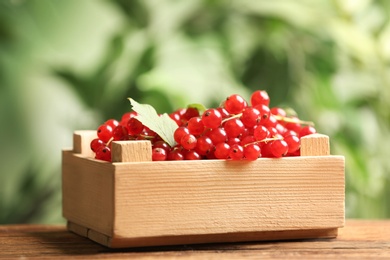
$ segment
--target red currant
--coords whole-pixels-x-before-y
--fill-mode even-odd
[[[314,127],[310,126],[306,126],[304,127],[300,130],[299,135],[301,137],[312,134],[315,134],[316,133],[316,129]]]
[[[252,143],[245,146],[244,147],[244,157],[248,160],[254,160],[258,159],[261,155],[261,150],[259,145]]]
[[[205,128],[203,123],[200,117],[192,117],[192,118],[188,120],[188,124],[187,127],[190,133],[194,135],[199,135],[203,133]]]
[[[191,150],[195,148],[197,144],[197,140],[195,136],[191,134],[185,134],[187,135],[183,135],[183,137],[181,139],[180,143],[184,149],[189,150]]]
[[[133,117],[129,119],[127,124],[128,134],[131,135],[137,135],[141,134],[144,129],[144,125],[137,119]]]
[[[101,160],[107,161],[110,162],[111,160],[111,151],[109,147],[105,146],[100,146],[96,151],[95,158]]]
[[[277,140],[271,141],[269,146],[269,150],[272,154],[274,156],[278,158],[286,155],[288,151],[288,145],[286,141],[277,139],[279,140]]]
[[[190,133],[187,127],[182,126],[180,127],[179,127],[175,130],[174,135],[174,139],[176,142],[180,144],[181,142],[182,137],[185,135],[190,134]]]
[[[264,139],[269,137],[270,135],[270,133],[266,127],[262,125],[255,126],[253,134],[256,140],[259,141],[263,140]]]
[[[167,160],[184,160],[184,156],[182,150],[180,149],[175,149],[171,150],[168,154]]]
[[[126,140],[128,136],[128,131],[126,127],[121,125],[119,125],[115,127],[112,133],[114,140]]]
[[[227,159],[229,155],[230,149],[230,145],[229,145],[226,143],[220,143],[215,146],[214,156],[218,159]]]
[[[187,160],[200,160],[201,158],[201,157],[197,152],[193,150],[188,150],[190,151],[185,151],[184,155],[184,159]]]
[[[237,94],[234,94],[230,96],[225,100],[224,107],[227,111],[228,113],[233,114],[238,114],[242,112],[245,107],[247,107],[247,103],[243,97]]]
[[[211,130],[207,132],[206,131],[206,136],[208,136],[212,141],[214,145],[227,141],[227,136],[226,131],[222,128],[215,128]]]
[[[258,90],[254,92],[253,92],[251,96],[251,104],[252,106],[256,106],[262,104],[269,106],[270,100],[269,96],[267,92],[263,90]]]
[[[103,141],[97,138],[96,138],[92,140],[90,144],[90,147],[92,151],[96,152],[99,147],[107,145],[103,142]]]
[[[104,124],[111,126],[112,130],[113,129],[120,124],[119,123],[117,120],[113,119],[108,119],[110,120],[107,120]]]
[[[239,160],[243,159],[244,155],[244,150],[242,146],[238,144],[235,144],[231,146],[229,152],[229,157],[233,160]]]
[[[97,135],[99,139],[106,143],[111,139],[113,130],[111,126],[106,124],[102,124],[104,125],[99,126],[97,130]]]
[[[245,128],[245,127],[241,120],[237,118],[233,118],[225,122],[223,126],[226,132],[228,137],[239,137],[244,132]]]
[[[209,153],[214,147],[214,146],[211,139],[209,137],[205,136],[198,137],[195,149],[200,155],[205,155]]]
[[[220,112],[216,109],[212,109],[214,108],[210,109],[207,109],[202,115],[202,121],[205,127],[213,129],[219,127],[221,124],[222,120],[222,116]]]
[[[259,110],[257,108],[251,107],[247,107],[243,110],[240,120],[241,118],[241,120],[245,126],[246,127],[253,127],[259,123],[261,119],[261,115]]]
[[[274,107],[270,109],[270,112],[274,115],[280,116],[282,117],[286,117],[287,115],[286,111],[283,109],[279,107]]]
[[[157,148],[153,148],[152,151],[152,160],[155,161],[165,161],[167,158],[167,153],[165,149],[158,147]]]

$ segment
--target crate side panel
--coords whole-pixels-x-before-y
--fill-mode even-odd
[[[111,164],[97,161],[81,157],[69,151],[64,151],[62,159],[62,177],[63,209],[63,215],[67,220],[87,228],[95,230],[107,235],[112,235],[113,226],[113,168]]]
[[[252,162],[240,162],[216,160],[194,161],[181,161],[121,164],[116,164],[115,179],[115,219],[114,236],[131,238],[142,237],[173,236],[204,234],[218,234],[225,233],[337,228],[344,225],[344,156],[322,156],[320,157],[301,157],[277,159],[262,159]]]

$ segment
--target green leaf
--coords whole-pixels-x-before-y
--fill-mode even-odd
[[[145,104],[141,104],[137,102],[132,98],[128,98],[132,106],[132,108],[137,114],[136,118],[144,125],[153,131],[157,134],[166,142],[172,147],[175,146],[176,143],[174,139],[174,133],[178,126],[174,120],[170,118],[168,114],[165,113],[159,116],[156,111],[151,105]]]
[[[190,104],[186,107],[189,108],[196,108],[199,112],[200,115],[204,114],[203,113],[206,109],[206,108],[203,104],[197,103],[192,103],[194,104]]]

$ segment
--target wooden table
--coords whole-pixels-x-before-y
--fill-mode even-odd
[[[347,220],[345,228],[339,229],[339,236],[335,239],[323,239],[288,241],[217,244],[190,245],[163,247],[155,247],[131,249],[110,249],[67,231],[64,226],[31,225],[10,225],[0,226],[0,259],[56,259],[60,258],[83,259],[121,259],[125,258],[162,259],[182,258],[189,259],[227,259],[250,258],[262,259],[266,258],[287,259],[308,259],[312,258],[345,259],[390,259],[390,220]]]

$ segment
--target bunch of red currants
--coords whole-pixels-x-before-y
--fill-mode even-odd
[[[255,160],[261,157],[275,158],[287,156],[300,156],[300,138],[317,132],[311,122],[302,121],[296,116],[287,115],[286,111],[279,107],[269,108],[270,99],[266,91],[258,90],[252,93],[249,104],[241,95],[235,94],[228,97],[219,107],[206,109],[200,113],[197,107],[191,107],[179,109],[168,115],[177,123],[177,127],[173,134],[176,144],[172,147],[156,133],[136,119],[137,112],[126,112],[119,121],[112,119],[108,120],[97,129],[97,138],[91,141],[91,148],[95,153],[95,158],[100,160],[111,161],[111,152],[110,147],[111,141],[130,140],[150,140],[152,147],[152,157],[153,161],[180,160],[219,159],[242,160]]]

